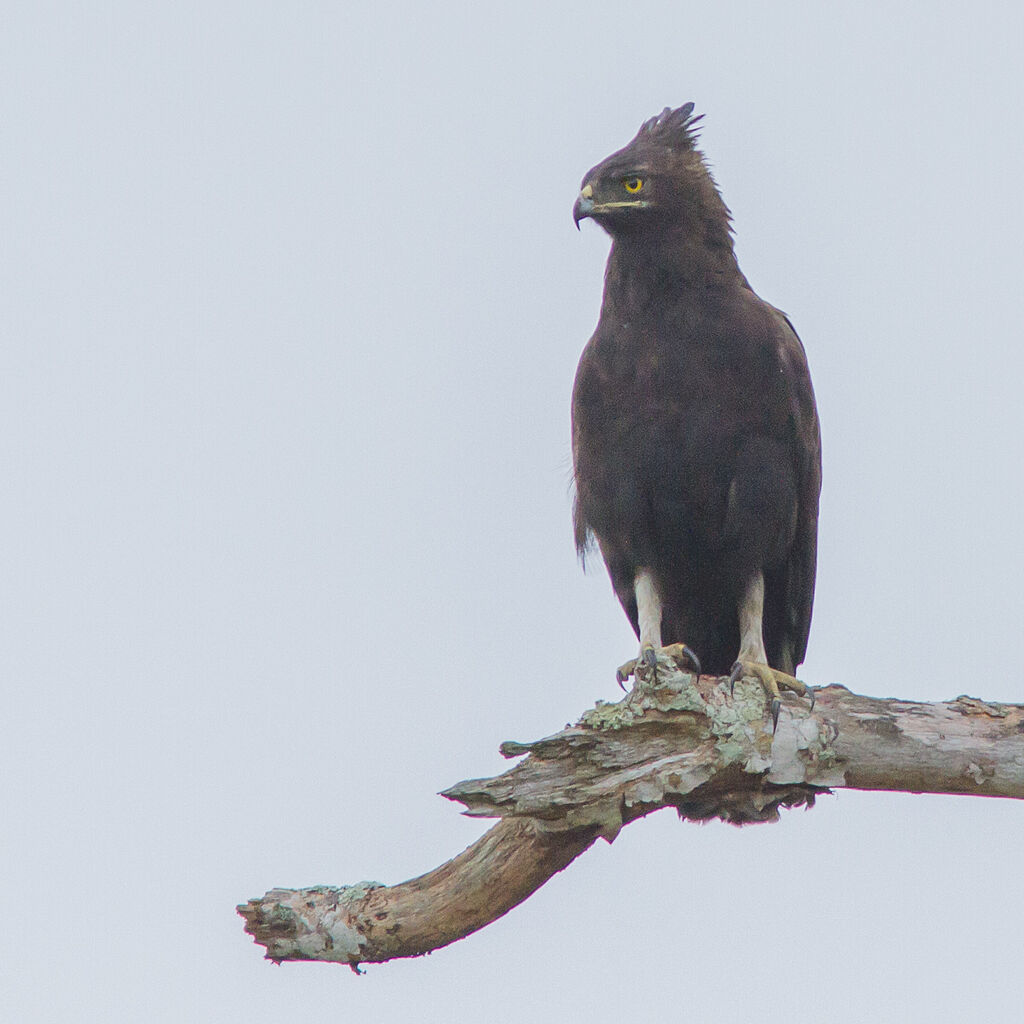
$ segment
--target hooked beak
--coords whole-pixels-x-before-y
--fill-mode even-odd
[[[581,220],[590,217],[594,208],[593,193],[593,189],[590,184],[586,184],[581,191],[573,207],[573,219],[578,231]]]

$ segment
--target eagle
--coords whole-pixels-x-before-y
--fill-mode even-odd
[[[611,236],[599,322],[580,359],[571,399],[575,544],[582,560],[596,541],[617,596],[640,642],[639,655],[617,670],[620,685],[631,676],[656,674],[659,653],[713,675],[756,678],[767,692],[774,726],[778,723],[780,687],[813,698],[813,691],[793,676],[806,651],[814,594],[821,467],[820,427],[805,351],[787,315],[756,295],[736,262],[730,213],[697,145],[700,116],[689,103],[646,120],[632,141],[587,172],[573,210],[574,222],[591,218]]]

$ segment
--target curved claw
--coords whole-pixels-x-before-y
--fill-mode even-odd
[[[808,685],[806,688],[807,694],[810,699],[810,705],[808,713],[813,712],[816,700],[815,695],[815,688]]]
[[[703,674],[700,660],[696,653],[687,644],[681,644],[682,653],[688,658],[698,677]]]
[[[777,731],[777,727],[781,704],[780,698],[776,697],[772,699],[770,707],[773,724],[773,734]]]
[[[633,673],[636,666],[636,661],[632,660],[619,667],[616,671],[616,679],[621,689],[625,692],[627,692],[626,682]]]
[[[730,695],[734,697],[735,683],[741,678],[743,671],[743,663],[740,661],[736,661],[732,667],[728,678],[730,686]]]

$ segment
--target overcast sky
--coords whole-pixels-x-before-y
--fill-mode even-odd
[[[597,319],[608,240],[592,222],[574,232],[570,212],[583,172],[630,139],[643,118],[691,99],[707,117],[702,143],[735,221],[741,265],[757,292],[789,313],[808,351],[823,426],[824,476],[815,616],[802,677],[882,696],[1024,700],[1021,666],[1024,466],[1020,308],[1024,232],[1021,57],[1024,15],[1007,3],[815,3],[475,4],[31,2],[6,5],[0,28],[3,260],[0,431],[4,486],[0,863],[7,898],[0,950],[0,1000],[9,1021],[589,1021],[1008,1020],[1019,1014],[1024,806],[1011,801],[842,793],[768,827],[692,826],[663,811],[600,844],[500,922],[430,957],[367,968],[264,963],[233,908],[272,887],[410,878],[457,854],[487,828],[435,794],[455,781],[503,771],[498,743],[549,735],[598,699],[617,700],[613,669],[636,649],[601,565],[582,575],[571,547],[568,404],[576,361]]]

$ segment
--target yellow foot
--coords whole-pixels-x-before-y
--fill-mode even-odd
[[[625,682],[632,676],[636,676],[638,669],[642,671],[649,670],[655,682],[657,678],[657,660],[659,652],[670,657],[682,668],[689,666],[699,677],[702,671],[698,656],[688,645],[676,643],[659,649],[648,643],[642,645],[638,657],[627,662],[617,669],[616,678],[621,688],[625,690]]]
[[[810,710],[814,710],[815,698],[814,689],[792,676],[762,663],[747,661],[735,661],[729,676],[730,692],[734,691],[735,683],[742,677],[754,677],[759,681],[771,700],[770,706],[773,723],[773,733],[776,729],[781,705],[780,690],[785,689],[803,696],[808,696],[810,700]]]

